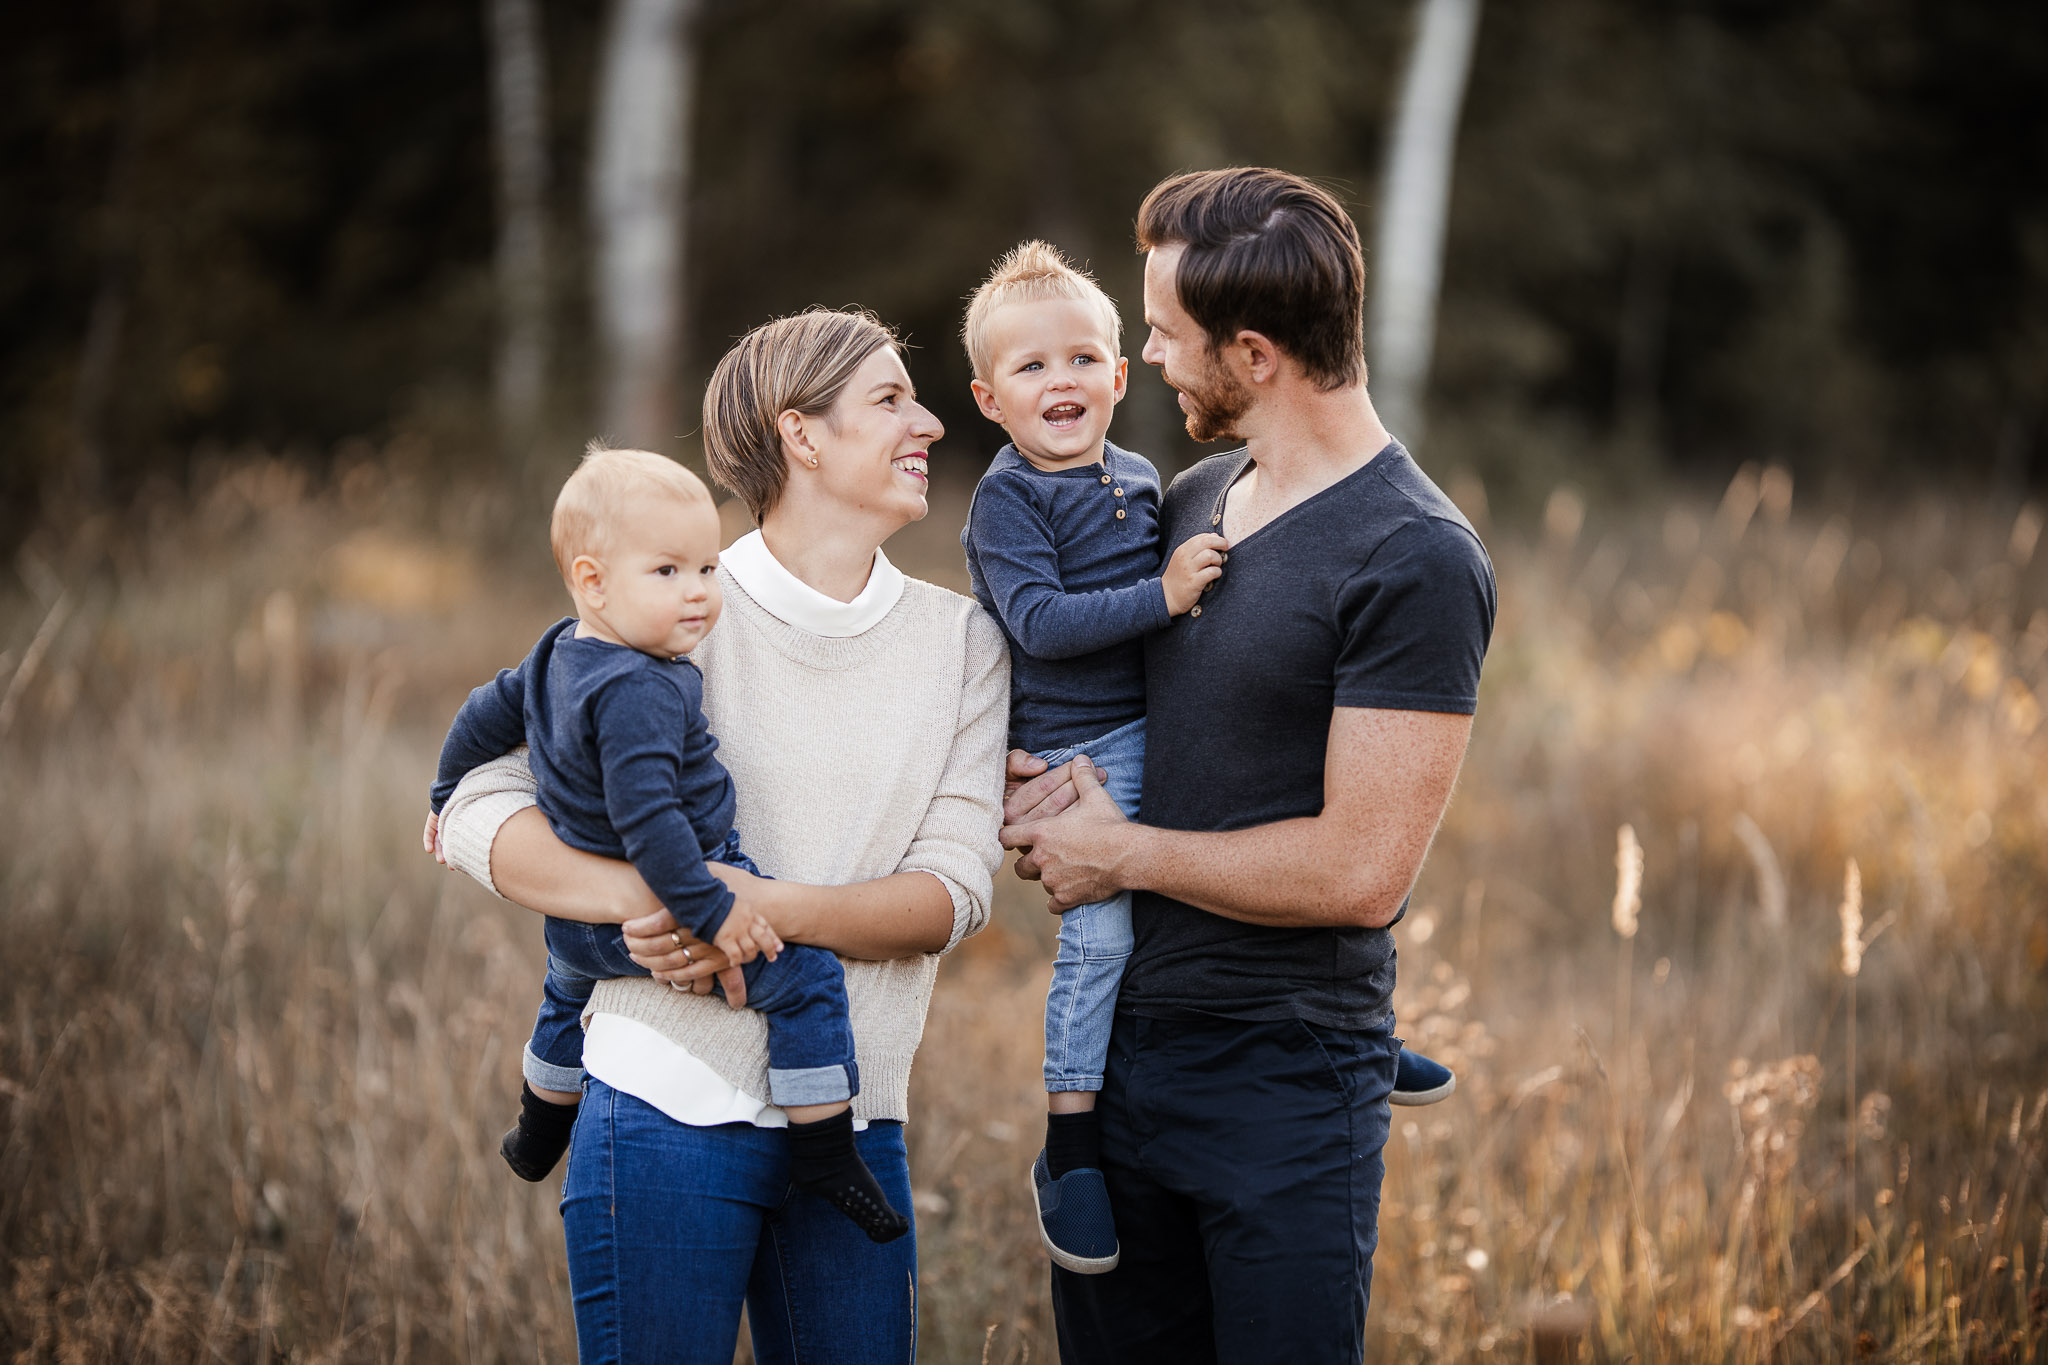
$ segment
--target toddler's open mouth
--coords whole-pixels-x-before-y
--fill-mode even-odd
[[[1082,405],[1069,402],[1057,404],[1045,410],[1041,415],[1042,420],[1049,426],[1057,430],[1065,431],[1075,426],[1085,416],[1086,410]]]

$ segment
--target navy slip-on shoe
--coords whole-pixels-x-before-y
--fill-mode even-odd
[[[1104,1177],[1100,1169],[1086,1168],[1073,1169],[1057,1180],[1051,1180],[1043,1150],[1034,1161],[1031,1176],[1041,1240],[1054,1264],[1077,1274],[1103,1274],[1117,1267],[1120,1254]]]
[[[1456,1086],[1456,1076],[1450,1069],[1431,1059],[1412,1052],[1404,1046],[1400,1052],[1395,1086],[1389,1098],[1391,1104],[1405,1106],[1423,1106],[1437,1103],[1452,1094]]]

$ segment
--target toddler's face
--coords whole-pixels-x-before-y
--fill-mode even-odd
[[[657,496],[631,506],[615,528],[604,559],[603,604],[593,612],[620,642],[649,655],[667,658],[686,654],[700,642],[716,622],[722,607],[722,593],[715,574],[721,537],[718,515],[709,501]]]
[[[1127,363],[1116,352],[1099,311],[1080,300],[1052,299],[1004,305],[990,318],[991,372],[987,380],[977,379],[972,387],[984,415],[1004,426],[1022,454],[1035,465],[1050,469],[1098,460],[1114,406],[1125,393]]]

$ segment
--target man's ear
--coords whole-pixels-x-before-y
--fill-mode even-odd
[[[776,425],[785,457],[796,464],[811,469],[817,469],[819,451],[810,429],[810,419],[791,408],[778,414]]]
[[[971,381],[971,390],[981,414],[989,420],[1000,425],[1005,422],[1001,406],[993,387],[978,378]]]
[[[1244,379],[1253,384],[1269,383],[1278,376],[1283,360],[1282,353],[1268,337],[1261,333],[1246,329],[1238,332],[1228,349],[1237,355]]]
[[[606,570],[602,562],[592,555],[577,555],[571,562],[569,577],[571,585],[578,597],[601,610],[604,605]]]

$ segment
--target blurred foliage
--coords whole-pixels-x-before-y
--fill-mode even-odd
[[[1670,472],[1716,477],[1759,455],[1809,476],[2039,484],[2048,400],[2048,15],[2031,0],[1524,0],[1486,8],[1461,137],[1427,462],[1483,476],[1498,503],[1523,502],[1563,478],[1627,489]],[[486,41],[478,0],[82,0],[0,12],[0,536],[21,528],[53,493],[119,494],[158,474],[180,479],[196,452],[255,446],[323,460],[342,439],[407,437],[443,465],[487,460],[493,227]],[[866,303],[911,333],[916,374],[954,435],[951,477],[966,478],[994,438],[971,410],[954,337],[961,300],[993,256],[1025,234],[1043,234],[1091,261],[1138,330],[1138,270],[1128,224],[1140,196],[1163,173],[1236,161],[1281,164],[1337,186],[1370,238],[1383,131],[1413,12],[1409,0],[1036,0],[708,0],[702,20],[684,411],[728,338],[772,314],[814,303]],[[586,433],[591,387],[581,200],[602,5],[547,4],[559,349],[548,406],[566,452]],[[1140,376],[1117,432],[1170,465],[1190,455],[1163,387]],[[96,306],[118,304],[101,402],[78,401]],[[103,474],[80,459],[82,428],[97,429]]]

